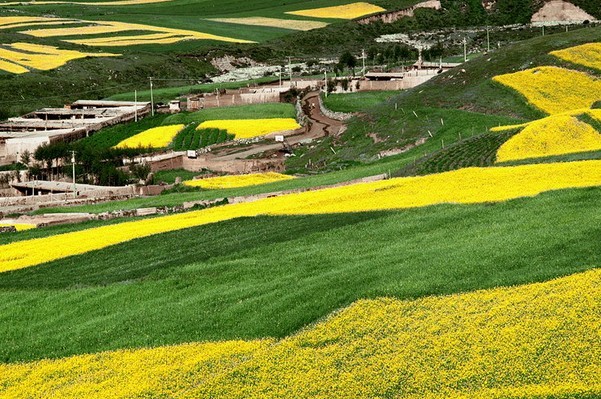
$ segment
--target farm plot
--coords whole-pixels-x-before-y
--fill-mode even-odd
[[[337,6],[307,9],[287,12],[287,14],[316,18],[335,19],[355,19],[363,16],[380,12],[387,11],[383,8],[366,2],[356,2],[353,3]]]
[[[242,17],[240,18],[218,18],[208,19],[211,21],[235,24],[257,26],[271,27],[294,30],[305,31],[322,28],[328,25],[328,23],[319,21],[285,19],[262,17]]]
[[[27,43],[14,43],[0,48],[0,69],[10,73],[18,74],[28,72],[32,69],[43,70],[45,71],[57,68],[72,60],[90,57],[117,57],[121,54],[103,53],[87,53],[71,50],[62,50],[52,46]]]
[[[600,320],[601,270],[592,270],[542,283],[411,300],[389,298],[363,299],[298,333],[277,341],[272,339],[187,344],[135,350],[123,350],[26,363],[0,365],[0,391],[5,397],[30,396],[46,391],[65,398],[89,397],[124,398],[144,396],[233,398],[333,397],[364,398],[384,397],[393,393],[396,398],[436,398],[593,397],[600,395],[601,346],[597,345]]]
[[[228,134],[226,130],[219,129],[215,128],[211,129],[197,129],[197,124],[194,123],[189,125],[177,134],[172,144],[173,149],[177,151],[188,150],[195,150],[234,139],[234,134]]]
[[[504,162],[525,159],[592,151],[601,150],[601,133],[590,124],[578,118],[585,114],[594,121],[597,118],[601,117],[601,110],[581,110],[563,114],[555,115],[535,121],[529,124],[519,133],[512,137],[500,147],[497,153],[497,162]]]
[[[168,146],[173,140],[176,135],[185,127],[182,123],[178,125],[173,125],[161,126],[148,129],[140,133],[126,139],[120,142],[114,148],[163,148]]]
[[[293,176],[272,172],[263,173],[240,175],[236,175],[216,177],[184,181],[183,184],[192,187],[200,187],[206,189],[218,189],[242,187],[256,185],[265,184],[285,180],[293,179]]]
[[[211,120],[203,122],[198,126],[198,129],[216,128],[225,130],[229,133],[234,134],[236,139],[242,139],[262,136],[277,132],[293,130],[300,128],[300,125],[292,118],[271,118],[269,119],[243,119],[221,120]]]
[[[601,71],[601,43],[590,43],[573,47],[565,49],[550,52],[550,54],[559,58],[565,61],[584,66]]]
[[[393,209],[402,209],[449,203],[469,204],[487,202],[497,202],[527,196],[533,196],[546,191],[582,187],[592,187],[601,185],[601,161],[583,161],[578,162],[486,168],[470,168],[419,177],[399,178],[381,181],[286,195],[251,202],[234,204],[192,212],[124,223],[0,246],[0,272],[26,268],[69,256],[84,253],[141,237],[213,223],[245,216],[252,217],[259,215],[297,215],[360,212]]]
[[[493,80],[513,89],[523,95],[530,104],[548,114],[557,114],[576,109],[589,108],[599,99],[598,94],[601,90],[601,80],[585,73],[552,66],[543,66],[515,73],[495,76]]]

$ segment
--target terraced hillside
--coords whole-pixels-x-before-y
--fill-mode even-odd
[[[266,196],[175,214],[28,229],[0,236],[0,398],[256,397],[393,398],[586,398],[601,398],[601,357],[600,226],[601,172],[598,100],[598,29],[585,29],[528,41],[473,61],[422,86],[362,111],[345,133],[299,150],[289,164],[305,171],[322,160],[326,172],[309,176],[267,175],[191,180],[201,190],[60,210],[98,212],[262,193]],[[227,118],[218,111],[150,118],[138,130],[113,128],[86,140],[107,148],[156,126],[171,127]],[[265,117],[259,107],[230,109],[230,120],[243,116]],[[271,116],[291,116],[291,106],[269,108]],[[379,152],[407,145],[400,154],[378,157]],[[370,182],[350,181],[371,175]]]

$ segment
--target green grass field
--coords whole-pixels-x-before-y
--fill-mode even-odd
[[[399,94],[399,91],[381,91],[377,92],[359,92],[344,94],[331,94],[323,98],[324,104],[327,108],[333,111],[350,113],[357,112],[367,109],[384,102]]]
[[[136,240],[98,251],[31,268],[0,274],[0,334],[3,338],[0,360],[10,362],[127,347],[152,346],[178,342],[284,336],[359,298],[386,296],[409,298],[540,281],[596,267],[601,248],[597,240],[589,239],[599,234],[599,188],[553,192],[531,198],[490,205],[440,206],[394,212],[310,216],[245,218]]]

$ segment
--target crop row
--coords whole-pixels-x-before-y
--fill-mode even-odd
[[[216,128],[202,129],[197,129],[197,124],[193,123],[185,127],[175,138],[172,145],[174,150],[180,151],[185,150],[194,150],[216,144],[231,140],[234,138],[234,134],[230,134],[225,130]]]
[[[282,215],[341,213],[411,208],[446,203],[462,203],[466,204],[503,201],[514,198],[537,195],[542,192],[567,188],[601,186],[601,160],[565,163],[485,168],[469,168],[443,173],[419,177],[399,178],[306,192],[290,194],[254,201],[222,206],[198,211],[128,222],[33,240],[22,241],[0,246],[0,272],[24,268],[106,247],[141,237],[243,217],[253,217],[259,215]]]
[[[11,365],[0,365],[0,395],[5,398],[37,397],[51,393],[53,398],[121,398],[144,397],[213,398],[318,398],[418,398],[430,399],[453,398],[505,398],[598,397],[601,393],[601,347],[598,343],[600,324],[601,270],[586,272],[543,283],[412,300],[385,298],[359,301],[306,330],[279,341],[271,339],[187,344],[135,350],[123,350]]]

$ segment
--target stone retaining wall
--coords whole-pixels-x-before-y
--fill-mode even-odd
[[[320,108],[321,112],[328,118],[340,121],[347,121],[352,118],[354,114],[350,113],[338,112],[333,111],[329,109],[324,105],[321,95],[318,95],[318,101]]]

